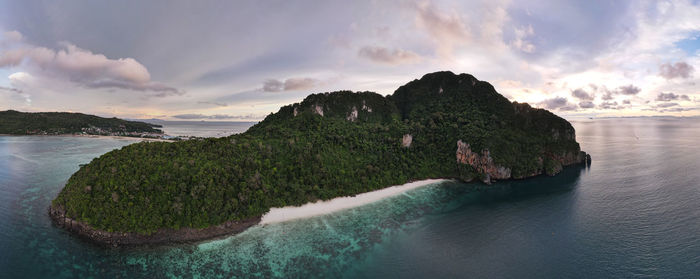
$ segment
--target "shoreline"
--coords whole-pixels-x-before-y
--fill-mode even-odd
[[[146,235],[135,233],[110,232],[93,228],[89,225],[65,216],[65,211],[61,208],[56,208],[51,205],[48,210],[48,212],[53,224],[91,242],[109,247],[152,245],[163,245],[189,243],[226,237],[240,233],[253,226],[259,224],[260,216],[237,221],[228,221],[222,224],[200,229],[193,228],[167,229],[160,229],[150,235]]]
[[[229,237],[245,231],[251,227],[284,222],[328,214],[373,203],[390,197],[398,195],[410,190],[429,185],[455,180],[455,178],[433,178],[408,182],[404,184],[390,186],[380,189],[351,196],[339,197],[324,201],[309,202],[300,206],[289,206],[281,208],[270,208],[268,212],[262,215],[236,221],[228,221],[222,224],[199,229],[193,228],[182,228],[178,229],[162,228],[150,235],[146,235],[129,232],[109,232],[93,228],[89,225],[66,216],[64,210],[60,205],[57,209],[51,204],[47,210],[53,224],[91,242],[108,247],[152,245],[157,246],[173,244],[193,243]],[[590,165],[590,156],[586,156],[582,161],[565,163],[561,168],[580,164]],[[545,174],[541,172],[521,179],[529,178]]]
[[[161,229],[150,235],[146,235],[135,233],[112,232],[96,229],[83,222],[67,217],[64,210],[50,205],[48,209],[48,214],[53,224],[91,242],[108,247],[151,245],[163,245],[189,243],[212,240],[232,236],[243,232],[249,228],[258,225],[263,225],[313,217],[324,215],[369,204],[421,187],[449,181],[451,179],[425,179],[392,186],[352,196],[339,197],[325,201],[310,202],[300,206],[291,206],[280,208],[271,208],[269,212],[263,215],[237,221],[228,221],[222,224],[200,229],[191,228],[171,229]]]
[[[71,137],[92,138],[105,139],[110,138],[108,139],[135,140],[147,141],[162,142],[175,142],[174,140],[170,140],[157,138],[135,137],[123,136],[94,135],[85,134],[87,135],[70,134],[48,135],[39,135],[17,134],[0,134],[0,136],[17,137],[29,136],[32,137]]]
[[[116,136],[94,135],[56,135],[59,136],[79,137],[98,138],[102,138],[100,139],[108,138],[112,139],[131,140],[153,141],[158,142],[175,142],[172,140],[157,138],[136,137],[122,136]]]
[[[300,206],[288,206],[280,208],[271,208],[267,213],[262,216],[260,223],[261,225],[284,222],[294,220],[324,215],[373,203],[405,192],[414,189],[429,185],[450,181],[449,179],[426,179],[406,183],[401,185],[395,185],[372,191],[350,196],[339,197],[324,201],[309,202]]]

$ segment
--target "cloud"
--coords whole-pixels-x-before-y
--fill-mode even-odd
[[[0,32],[0,39],[15,43],[0,44],[0,59],[18,69],[0,69],[0,73],[28,72],[36,79],[25,86],[0,81],[1,85],[32,93],[34,109],[62,108],[118,115],[149,112],[171,115],[190,113],[214,114],[218,113],[243,114],[275,112],[279,106],[302,99],[307,91],[278,92],[299,87],[292,82],[285,86],[288,77],[310,77],[319,79],[317,83],[307,83],[306,88],[374,90],[387,95],[404,82],[439,69],[468,72],[488,81],[514,80],[523,84],[506,90],[513,100],[534,103],[560,95],[569,101],[555,110],[577,109],[583,111],[598,109],[604,101],[626,107],[625,115],[635,114],[645,108],[654,108],[658,92],[677,92],[696,99],[697,72],[688,73],[688,79],[682,79],[683,64],[699,67],[695,45],[689,39],[698,35],[700,5],[692,0],[647,2],[613,1],[600,8],[600,3],[568,1],[475,1],[410,0],[399,3],[369,1],[356,3],[353,8],[340,11],[330,2],[301,1],[292,9],[274,10],[275,17],[259,17],[271,11],[269,6],[230,2],[230,17],[218,16],[222,5],[199,4],[197,13],[186,13],[193,8],[176,3],[167,6],[148,4],[138,5],[143,15],[156,15],[157,24],[148,24],[153,17],[114,17],[109,14],[123,14],[135,9],[132,5],[99,4],[100,9],[74,3],[13,4],[0,19],[0,25],[28,31],[25,38],[17,31],[8,36]],[[55,52],[68,49],[53,42],[67,39],[93,52],[92,57],[103,53],[108,61],[131,57],[148,70],[148,82],[135,82],[133,77],[100,78],[80,79],[86,74],[67,75],[55,70],[45,71],[25,57],[43,56],[47,51],[26,51],[28,42]],[[129,88],[146,91],[136,95],[173,94],[163,88],[186,83],[192,96],[143,103],[132,94],[94,94],[96,88]],[[0,106],[20,108],[20,102],[9,103],[11,94],[0,90]],[[421,60],[414,64],[403,63],[401,50],[418,54]],[[643,89],[627,96],[617,86],[631,84]],[[86,14],[103,19],[104,24],[95,25]],[[182,43],[182,34],[190,34],[190,41],[197,44]],[[95,32],[85,32],[75,26],[92,26]],[[573,95],[577,87],[590,96]],[[359,54],[366,45],[365,54],[375,54],[375,59]],[[192,20],[183,21],[180,14],[192,15]],[[690,103],[679,99],[667,102],[677,102],[684,106]],[[118,74],[107,72],[99,75],[111,77]],[[61,17],[46,16],[47,10]],[[120,40],[114,40],[113,34],[120,34]],[[326,79],[337,78],[327,86]],[[76,89],[70,81],[82,84]],[[661,72],[674,79],[665,80]],[[373,47],[382,51],[368,52]],[[302,20],[317,17],[317,21]]]
[[[535,50],[535,46],[530,42],[525,39],[528,37],[534,35],[534,31],[533,26],[529,25],[526,27],[518,28],[514,28],[515,38],[512,44],[517,49],[524,52],[529,53],[533,53]]]
[[[137,91],[153,91],[159,93],[155,95],[181,95],[185,93],[174,88],[151,80],[150,74],[144,65],[132,58],[109,59],[104,55],[95,53],[66,42],[61,42],[58,50],[35,46],[24,43],[12,48],[4,49],[0,58],[0,68],[13,68],[18,67],[35,76],[64,79],[88,88],[118,88]],[[22,36],[18,31],[12,35],[6,36],[4,40],[21,40]]]
[[[614,92],[606,89],[604,94],[601,98],[608,101],[613,99],[614,98],[613,95]]]
[[[29,51],[25,49],[11,49],[9,50],[3,50],[2,54],[0,57],[0,68],[5,67],[16,66],[20,64],[28,53]]]
[[[540,104],[544,104],[545,108],[551,109],[555,109],[564,106],[568,104],[568,100],[566,98],[562,97],[554,97],[556,98],[547,99],[541,102]]]
[[[590,101],[584,101],[579,103],[579,107],[582,108],[586,109],[589,108],[594,108],[595,106],[596,105],[592,102]]]
[[[624,86],[620,86],[613,90],[608,89],[606,86],[596,86],[590,83],[591,88],[594,88],[594,90],[599,92],[603,92],[601,99],[605,101],[609,101],[613,100],[615,95],[636,95],[641,92],[641,88],[638,87],[631,84]],[[578,96],[587,97],[583,94],[588,92],[575,92],[576,90],[572,91],[572,96]],[[588,100],[592,100],[595,96],[591,93]]]
[[[689,96],[684,94],[682,95],[678,95],[671,92],[667,93],[661,93],[657,94],[656,101],[667,102],[677,100],[681,100],[690,101],[690,100]]]
[[[7,31],[2,34],[2,41],[11,42],[19,42],[23,40],[23,35],[19,32],[15,30],[11,31]]]
[[[618,107],[618,103],[616,101],[614,102],[610,102],[606,101],[606,102],[601,103],[598,107],[602,109],[617,109],[621,107]]]
[[[589,101],[594,99],[594,95],[588,93],[582,89],[578,88],[580,89],[576,89],[571,92],[572,96],[573,96],[581,100],[589,100]]]
[[[304,90],[312,88],[316,85],[318,81],[316,79],[308,78],[291,78],[284,81],[284,89],[285,91],[292,90]]]
[[[222,120],[227,119],[236,119],[255,120],[259,119],[264,118],[264,116],[251,114],[245,115],[239,115],[217,114],[213,115],[195,114],[181,114],[177,115],[172,115],[173,118],[189,120],[198,119]]]
[[[442,57],[451,57],[453,49],[456,45],[464,44],[469,41],[471,36],[467,26],[459,15],[455,13],[449,14],[438,11],[431,2],[425,2],[417,5],[416,22],[417,26],[425,31],[432,39],[436,47],[438,55]]]
[[[200,102],[199,100],[198,104],[205,104],[217,106],[221,107],[225,107],[229,106],[229,104],[220,102],[201,101]]]
[[[24,92],[20,89],[15,88],[7,87],[0,86],[0,91],[6,91],[8,92],[20,94]]]
[[[569,104],[563,107],[559,108],[559,111],[575,111],[579,108],[575,105],[573,104]]]
[[[623,99],[622,104],[628,105],[631,104],[631,101],[629,100],[624,100]]]
[[[563,97],[553,97],[555,98],[546,99],[538,104],[550,110],[569,111],[576,110],[577,106],[574,104],[569,103],[567,98]]]
[[[631,85],[622,86],[618,87],[616,91],[617,94],[628,95],[634,95],[638,94],[641,90],[640,88],[630,84]]]
[[[18,99],[23,101],[25,105],[31,105],[32,101],[31,97],[30,95],[25,93],[22,89],[17,88],[0,86],[0,92],[4,91],[5,92],[13,93],[10,97],[14,99]]]
[[[397,65],[401,64],[414,63],[420,61],[420,56],[413,52],[405,50],[399,49],[390,49],[382,47],[370,46],[366,46],[361,48],[358,52],[358,56],[369,60],[376,63],[384,64]]]
[[[684,62],[676,62],[675,64],[667,63],[660,65],[659,70],[659,75],[667,79],[682,78],[686,79],[691,77],[694,70],[693,66]]]
[[[164,97],[168,96],[181,95],[185,94],[185,92],[172,87],[167,86],[163,84],[156,82],[136,83],[132,83],[123,81],[115,80],[98,80],[83,84],[89,88],[118,88],[135,91],[151,91],[157,93],[152,96],[159,97]]]
[[[306,90],[310,89],[314,87],[318,84],[318,80],[310,78],[290,78],[282,81],[275,79],[270,79],[266,80],[263,84],[262,90],[266,92],[293,91],[300,90]]]
[[[661,103],[656,105],[655,107],[660,108],[666,108],[676,106],[680,105],[679,104],[674,102],[672,103]]]
[[[284,82],[274,79],[269,79],[263,82],[263,91],[268,92],[274,92],[283,91],[284,89]]]
[[[696,107],[671,107],[673,108],[663,109],[658,110],[656,111],[663,112],[679,112],[690,111],[699,110],[700,108]]]

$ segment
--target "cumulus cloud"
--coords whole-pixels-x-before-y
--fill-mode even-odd
[[[615,109],[619,108],[617,102],[611,102],[608,101],[601,103],[598,107],[602,109]]]
[[[3,50],[2,54],[0,57],[0,68],[5,67],[16,66],[20,64],[23,60],[25,56],[29,53],[29,51],[25,49],[11,49],[9,50]]]
[[[629,85],[617,87],[616,93],[624,95],[635,95],[642,91],[641,90],[640,88],[631,84]]]
[[[693,66],[685,62],[676,62],[675,64],[667,63],[660,65],[659,70],[659,75],[667,79],[682,78],[686,79],[691,77],[694,70]]]
[[[263,82],[263,91],[268,92],[293,91],[298,90],[306,90],[310,89],[314,87],[318,84],[318,80],[310,78],[290,78],[282,81],[275,79],[269,79]]]
[[[405,50],[399,49],[390,49],[382,47],[372,46],[366,46],[361,48],[358,52],[358,56],[369,60],[376,63],[395,65],[402,64],[419,62],[420,56],[413,52]]]
[[[590,101],[584,101],[579,103],[579,107],[582,108],[586,109],[589,108],[594,108],[595,106],[596,105],[592,102]]]
[[[539,105],[545,107],[545,108],[550,110],[569,111],[576,110],[578,107],[574,104],[569,103],[568,99],[564,97],[556,97],[548,99],[547,99],[539,103]]]
[[[234,119],[255,120],[263,118],[265,116],[251,114],[243,115],[239,115],[217,114],[213,115],[195,114],[180,114],[171,116],[174,118],[187,120],[202,119],[219,120]]]
[[[541,102],[541,103],[545,108],[552,109],[556,109],[560,107],[562,107],[568,104],[568,100],[566,98],[562,97],[554,97],[556,98],[547,99]]]
[[[662,92],[657,95],[656,100],[657,101],[667,102],[672,101],[679,100],[690,101],[690,100],[689,96],[684,94],[682,95],[675,94],[671,92],[667,93]]]
[[[605,90],[605,92],[601,98],[604,100],[608,101],[613,99],[614,98],[613,95],[614,92],[609,90]]]
[[[174,88],[151,80],[150,74],[144,65],[132,58],[111,59],[101,54],[97,54],[85,49],[80,48],[70,43],[60,42],[61,49],[56,50],[22,43],[17,46],[2,49],[2,56],[0,56],[0,68],[14,68],[18,67],[35,76],[45,76],[67,80],[89,88],[118,88],[139,91],[153,91],[163,96],[170,95],[180,95],[184,93]],[[5,34],[4,40],[22,40],[20,32],[13,31],[9,36]]]
[[[599,86],[590,84],[591,89],[596,92],[602,93],[601,99],[605,101],[609,101],[613,100],[616,95],[625,95],[629,96],[632,95],[636,95],[641,92],[641,88],[638,87],[632,84],[627,85],[618,87],[614,89],[609,89],[603,85]],[[592,100],[596,97],[594,93],[590,93],[582,89],[577,89],[572,91],[572,96],[576,97],[582,100]]]
[[[590,94],[582,89],[578,88],[580,89],[576,89],[571,92],[572,96],[573,96],[581,100],[587,100],[589,101],[594,99],[594,95],[592,94]]]
[[[453,49],[456,45],[466,43],[470,38],[470,33],[467,26],[459,15],[455,13],[450,14],[439,11],[431,2],[424,2],[417,5],[416,24],[422,29],[432,38],[437,50],[438,55],[444,57],[451,57]]]
[[[631,101],[629,100],[623,100],[622,103],[626,105],[632,104],[631,103]]]

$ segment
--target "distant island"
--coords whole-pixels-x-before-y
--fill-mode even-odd
[[[555,175],[565,166],[590,162],[590,156],[581,151],[570,123],[546,110],[532,107],[525,103],[512,102],[496,92],[492,85],[467,74],[456,75],[451,72],[435,72],[402,86],[386,97],[376,93],[343,91],[308,95],[302,102],[285,106],[244,133],[221,138],[200,139],[170,143],[158,142],[135,143],[107,153],[80,168],[68,181],[64,188],[52,202],[49,213],[56,224],[99,243],[110,245],[151,244],[194,241],[240,232],[258,223],[262,215],[272,208],[297,205],[344,196],[350,196],[408,182],[432,178],[447,178],[488,183],[498,180],[526,178],[542,174]]]
[[[79,113],[57,112],[37,112],[33,113],[9,110],[5,111],[0,111],[0,134],[19,135],[92,135],[115,136],[142,137],[149,137],[158,138],[163,135],[163,131],[159,129],[163,126],[143,122],[122,120],[117,118],[106,118]]]

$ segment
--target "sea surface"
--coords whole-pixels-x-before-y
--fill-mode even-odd
[[[167,121],[154,119],[152,120],[136,120],[139,121],[143,121],[154,124],[162,125],[163,127],[158,129],[163,130],[165,134],[172,136],[185,136],[208,137],[221,137],[228,136],[232,134],[242,133],[258,122],[246,122],[224,121]]]
[[[254,227],[241,234],[223,239],[194,244],[155,248],[105,249],[83,241],[52,225],[47,215],[47,207],[73,172],[96,156],[134,141],[104,138],[58,137],[0,137],[0,278],[244,278],[248,277],[393,278],[698,278],[700,271],[700,119],[628,118],[573,121],[581,147],[593,156],[591,167],[571,167],[555,177],[538,177],[526,180],[499,182],[492,186],[447,182],[426,186],[371,204],[318,217]]]

